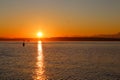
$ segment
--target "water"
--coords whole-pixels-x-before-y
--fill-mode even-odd
[[[7,42],[1,41],[0,44],[0,80],[120,80],[120,42],[73,42],[40,42],[42,41],[36,42],[27,42],[25,46],[23,48],[22,43],[23,42]]]

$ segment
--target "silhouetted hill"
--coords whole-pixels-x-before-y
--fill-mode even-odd
[[[45,41],[120,41],[120,38],[113,38],[99,37],[53,37],[51,38],[40,38],[42,39],[34,38],[0,38],[0,41],[36,41],[40,40]]]
[[[120,32],[116,33],[118,34],[106,35],[98,35],[98,37],[107,38],[120,38]]]

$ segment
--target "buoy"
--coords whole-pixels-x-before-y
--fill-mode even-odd
[[[23,48],[25,46],[25,42],[23,42]]]

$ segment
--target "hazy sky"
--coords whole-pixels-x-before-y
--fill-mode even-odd
[[[119,32],[120,32],[120,0],[0,0],[0,37],[36,37],[36,33],[40,31],[41,31],[44,33],[44,37],[63,36],[89,36],[99,34],[113,34]]]

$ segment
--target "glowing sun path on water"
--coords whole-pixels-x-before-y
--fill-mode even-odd
[[[36,65],[37,67],[35,72],[36,76],[35,76],[34,80],[45,80],[44,75],[43,77],[44,73],[44,63],[43,59],[42,46],[42,42],[40,41],[38,41],[38,50],[37,48],[38,52],[38,53]]]

